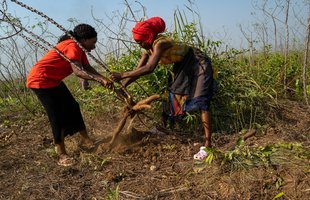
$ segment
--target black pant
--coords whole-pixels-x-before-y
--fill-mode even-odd
[[[64,83],[62,83],[58,86],[53,88],[43,89],[32,89],[39,99],[45,109],[47,113],[52,130],[55,144],[59,144],[61,141],[61,135],[62,129],[64,132],[64,136],[71,135],[77,132],[85,129],[85,125],[81,113],[79,105],[74,98]]]

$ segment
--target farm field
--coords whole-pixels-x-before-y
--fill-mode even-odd
[[[279,199],[308,199],[310,194],[309,159],[310,109],[293,101],[286,100],[281,102],[277,120],[263,132],[258,132],[252,137],[245,141],[245,146],[249,147],[260,146],[264,147],[275,144],[302,144],[303,150],[296,154],[292,155],[295,145],[279,156],[278,161],[273,164],[247,167],[243,165],[223,164],[221,158],[215,158],[211,164],[194,162],[192,156],[199,147],[200,136],[196,134],[173,132],[168,133],[140,131],[135,129],[129,134],[123,134],[118,146],[110,152],[105,151],[105,144],[110,138],[110,134],[116,126],[117,119],[107,116],[101,118],[91,119],[86,118],[86,124],[94,138],[104,138],[93,152],[87,152],[79,150],[76,136],[71,137],[67,142],[69,153],[74,155],[79,164],[69,167],[58,166],[52,143],[52,136],[46,116],[36,118],[23,125],[15,124],[8,126],[1,124],[1,130],[0,199],[126,199],[272,199],[278,195]],[[240,134],[236,133],[229,135],[214,134],[213,141],[215,149],[226,151],[233,149]],[[6,113],[1,115],[1,119],[13,119],[19,116]]]
[[[0,52],[0,200],[216,200],[310,200],[310,82],[309,58],[310,36],[310,1],[270,0],[239,2],[213,2],[188,0],[174,1],[139,1],[121,0],[105,2],[79,1],[61,1],[53,3],[32,1],[3,0],[1,5]],[[67,100],[60,92],[53,93],[57,101],[47,95],[45,101],[52,100],[49,116],[54,113],[60,131],[71,122],[82,125],[76,102],[79,106],[89,135],[95,142],[95,146],[88,150],[83,148],[78,134],[65,138],[67,153],[77,161],[74,165],[65,167],[57,164],[59,159],[55,149],[51,127],[46,112],[38,98],[37,94],[62,89],[61,81],[65,84],[76,101],[62,106],[59,110],[55,108]],[[208,139],[209,127],[212,132],[212,147],[206,148],[208,156],[203,162],[194,161],[193,155],[198,152],[204,140],[203,129]],[[176,120],[175,127],[170,122],[166,128],[161,127],[164,117]],[[65,156],[63,148],[58,148],[63,162]],[[211,119],[206,111],[210,111]]]

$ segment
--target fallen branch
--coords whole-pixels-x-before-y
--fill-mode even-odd
[[[159,199],[157,198],[162,197],[175,193],[187,190],[189,190],[189,188],[185,186],[178,186],[180,187],[176,187],[160,190],[157,194],[144,196],[144,197],[142,196],[129,191],[119,191],[119,193],[127,197],[133,198],[136,199],[144,200],[155,199]]]
[[[256,133],[257,131],[254,129],[249,129],[247,133],[243,136],[243,139],[244,141],[251,137],[253,137]]]

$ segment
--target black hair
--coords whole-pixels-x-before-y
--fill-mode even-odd
[[[74,27],[73,31],[69,31],[70,35],[71,35],[78,41],[80,41],[82,39],[88,39],[92,38],[97,37],[97,33],[93,27],[87,24],[80,24]],[[67,33],[59,38],[58,43],[59,43],[68,39],[70,39],[70,37]]]

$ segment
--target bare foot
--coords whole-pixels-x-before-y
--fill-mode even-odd
[[[94,148],[95,146],[95,145],[93,141],[91,139],[87,138],[87,139],[82,140],[80,146],[82,149],[90,150]]]
[[[205,147],[211,147],[211,141],[207,140],[205,143]]]

